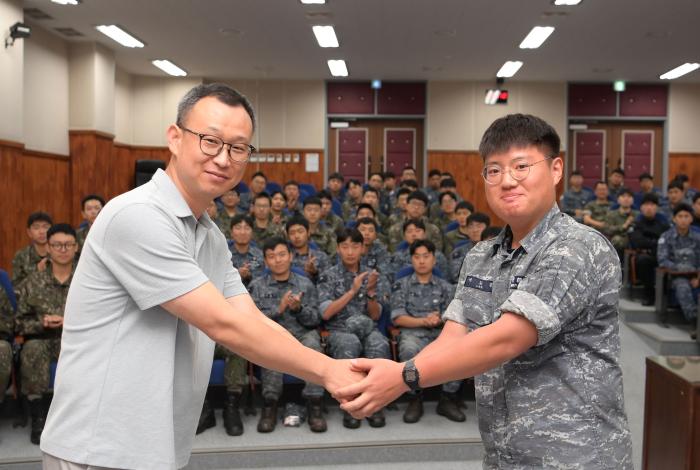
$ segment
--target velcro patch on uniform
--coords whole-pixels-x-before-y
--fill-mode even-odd
[[[486,292],[492,292],[492,287],[493,281],[481,279],[473,276],[467,276],[464,282],[464,286],[480,290]]]
[[[524,278],[524,276],[515,276],[511,279],[510,284],[510,289],[517,289],[519,284]]]

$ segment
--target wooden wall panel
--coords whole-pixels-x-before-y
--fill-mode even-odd
[[[685,173],[690,178],[691,187],[698,189],[700,188],[700,153],[675,153],[669,153],[669,181],[679,173]]]
[[[110,192],[112,165],[112,156],[113,136],[95,131],[69,131],[69,138],[72,193],[71,197],[73,214],[72,221],[75,226],[81,222],[81,207],[80,203],[83,197],[88,194],[97,194],[104,195]]]
[[[321,149],[310,150],[292,149],[287,148],[283,149],[276,149],[260,149],[259,154],[292,154],[290,155],[299,154],[300,158],[298,163],[272,162],[248,162],[242,181],[248,184],[254,173],[261,171],[266,175],[269,181],[278,183],[281,185],[290,180],[294,180],[300,183],[306,183],[314,185],[318,189],[325,187],[324,174],[324,151]],[[308,153],[317,153],[319,156],[319,172],[307,173],[305,167],[305,158]]]
[[[111,198],[133,189],[135,168],[135,161],[144,159],[161,160],[167,163],[170,158],[170,152],[167,147],[152,147],[130,146],[118,143],[114,143],[111,150],[111,162],[112,171],[109,190],[106,197]]]

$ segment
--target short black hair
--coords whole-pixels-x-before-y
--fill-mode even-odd
[[[37,222],[45,222],[51,225],[53,224],[52,220],[48,213],[39,211],[30,214],[27,220],[27,228],[30,228],[33,223]]]
[[[324,189],[324,190],[319,191],[316,195],[316,198],[317,196],[319,200],[323,200],[324,199],[332,201],[333,199],[333,197],[330,192]]]
[[[383,181],[384,180],[384,176],[382,172],[372,172],[369,174],[369,178],[370,178],[375,175],[380,177]]]
[[[410,166],[404,166],[402,170],[402,172],[408,170],[412,170],[415,174],[415,170],[416,171],[414,167]]]
[[[680,181],[681,183],[688,182],[689,180],[689,178],[687,174],[682,173],[678,173],[674,178],[676,180]]]
[[[259,199],[267,199],[270,204],[271,204],[271,197],[267,192],[263,191],[254,196],[253,203]]]
[[[693,208],[688,204],[686,203],[679,203],[673,210],[673,216],[675,217],[679,212],[684,211],[688,212],[691,216],[694,214]]]
[[[286,232],[288,233],[291,227],[295,225],[300,225],[304,227],[308,232],[309,228],[309,224],[307,220],[307,219],[302,216],[297,215],[292,217],[286,222],[285,227]]]
[[[54,234],[61,233],[72,236],[77,240],[77,235],[75,230],[70,224],[66,223],[58,223],[52,225],[47,232],[47,240],[49,240]]]
[[[484,223],[487,227],[490,226],[490,218],[487,214],[480,212],[476,212],[471,214],[470,214],[467,219],[467,224],[474,223]]]
[[[304,200],[303,205],[304,209],[307,205],[316,205],[320,207],[322,204],[321,205],[321,200],[319,197],[315,196],[309,196]]]
[[[646,195],[645,193],[641,200],[640,206],[645,204],[648,203],[652,203],[658,206],[659,204],[659,200],[658,196],[654,193],[647,193]]]
[[[444,178],[440,183],[440,188],[456,188],[457,184],[455,180],[451,178]]]
[[[639,175],[638,179],[640,182],[644,179],[648,179],[653,181],[653,177],[650,173],[646,172]]]
[[[275,196],[279,194],[280,195],[282,196],[285,201],[287,201],[287,198],[283,191],[279,190],[274,190],[270,195],[270,200]]]
[[[238,195],[240,196],[241,191],[240,190],[240,183],[239,183],[234,186],[228,189],[226,192],[230,191],[234,192]]]
[[[262,250],[264,255],[269,251],[273,251],[277,246],[282,245],[290,252],[289,246],[287,242],[284,238],[277,236],[269,238],[263,244]]]
[[[575,170],[570,173],[569,177],[578,176],[582,176],[582,174],[579,170]]]
[[[355,228],[342,228],[337,234],[337,245],[348,240],[354,243],[358,243],[363,244],[364,242],[364,238],[359,230]]]
[[[405,233],[408,227],[412,225],[416,227],[425,231],[426,229],[425,225],[422,220],[416,219],[407,219],[403,224],[402,229],[402,233]]]
[[[697,202],[698,199],[700,199],[700,192],[697,193],[693,196],[692,201],[693,203]]]
[[[376,194],[378,198],[380,195],[379,190],[375,189],[377,188],[370,187],[366,187],[368,188],[364,189],[364,193],[363,194],[368,192],[372,192]]]
[[[634,197],[634,193],[628,188],[623,188],[619,191],[618,196],[618,197],[626,194],[630,196]]]
[[[396,198],[398,201],[399,196],[406,194],[406,195],[410,195],[412,192],[412,190],[406,187],[403,187],[399,188],[396,194]]]
[[[98,200],[103,208],[105,204],[105,200],[100,196],[96,194],[89,194],[82,198],[81,203],[81,208],[84,210],[86,202],[93,200]]]
[[[402,180],[400,184],[401,187],[410,187],[416,189],[418,188],[418,184],[416,180],[412,179],[405,179],[407,180]]]
[[[378,225],[375,219],[368,217],[362,217],[356,221],[356,227],[359,227],[359,225],[373,225],[375,228],[375,230],[378,230]]]
[[[295,186],[298,188],[299,188],[299,184],[297,181],[293,180],[289,180],[284,184],[283,189],[285,189],[290,186]]]
[[[181,128],[185,126],[185,122],[189,113],[196,104],[202,99],[209,97],[214,97],[220,102],[232,107],[242,106],[252,121],[253,132],[256,127],[255,113],[248,99],[243,95],[228,85],[221,83],[204,83],[196,86],[189,90],[181,100],[178,105],[176,123]]]
[[[470,213],[474,212],[474,207],[472,203],[468,201],[464,200],[459,202],[456,207],[456,211],[462,209],[467,209]]]
[[[387,171],[383,173],[383,177],[385,180],[388,179],[395,179],[396,177],[394,173],[390,171]]]
[[[344,177],[341,173],[337,172],[336,172],[329,174],[328,180],[336,179],[342,182],[344,182]]]
[[[256,171],[251,177],[251,181],[257,177],[262,177],[267,183],[267,178],[265,174],[261,171]]]
[[[481,235],[480,240],[483,241],[490,239],[499,235],[502,230],[502,227],[498,226],[489,226],[482,231]]]
[[[233,217],[232,218],[230,224],[230,228],[232,228],[242,222],[246,223],[251,229],[254,228],[254,223],[251,217],[247,214],[240,213],[242,214],[237,214]]]
[[[346,190],[350,188],[351,185],[356,186],[362,186],[362,184],[359,180],[355,179],[349,179],[345,184],[345,186]]]
[[[623,169],[619,167],[617,167],[611,171],[611,174],[617,173],[623,176],[625,176],[625,173]]]
[[[446,171],[444,171],[441,173],[441,177],[448,177],[454,179],[454,175],[450,172]]]
[[[673,179],[667,186],[667,190],[676,189],[683,191],[684,189],[682,181],[681,181],[677,179]]]
[[[557,133],[553,127],[540,118],[527,114],[510,114],[494,121],[485,132],[479,146],[479,152],[484,160],[493,154],[504,153],[513,147],[520,148],[535,146],[547,157],[555,157],[559,155],[561,142]]]
[[[409,252],[412,257],[418,248],[425,247],[430,253],[435,254],[436,249],[435,244],[431,241],[427,239],[420,240],[415,240],[409,247]]]
[[[439,203],[441,204],[444,198],[444,197],[449,196],[454,200],[457,201],[457,197],[455,193],[451,191],[447,191],[445,192],[440,194],[439,198]]]
[[[370,209],[372,213],[376,216],[376,212],[374,208],[371,204],[365,203],[360,203],[357,208],[357,212],[358,212],[362,209]]]
[[[600,185],[604,185],[602,186],[608,187],[608,185],[605,181],[599,180],[600,181],[596,181],[596,183],[594,185],[594,189],[598,187]]]
[[[425,193],[419,190],[416,190],[411,193],[408,197],[407,202],[411,202],[411,201],[416,199],[421,201],[425,204],[426,208],[429,204],[429,200]]]
[[[434,176],[441,176],[441,171],[437,169],[431,169],[428,174],[429,179],[430,178]]]

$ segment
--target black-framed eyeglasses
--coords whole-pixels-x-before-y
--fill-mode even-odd
[[[554,158],[553,156],[548,156],[541,160],[531,163],[524,161],[519,161],[513,166],[508,166],[507,168],[511,177],[517,181],[522,181],[528,177],[530,173],[530,168],[535,165],[544,161]],[[482,171],[482,176],[486,182],[491,185],[496,185],[502,182],[505,169],[499,165],[495,164],[489,164],[484,167]]]
[[[240,143],[229,143],[216,136],[196,132],[184,127],[179,128],[190,133],[200,138],[199,144],[201,151],[206,155],[212,157],[218,156],[224,146],[228,146],[227,152],[230,162],[240,164],[247,163],[252,153],[256,152],[256,148],[250,144]]]
[[[67,242],[63,243],[49,243],[49,245],[53,250],[60,251],[67,251],[74,248],[77,244],[78,243],[72,242]]]

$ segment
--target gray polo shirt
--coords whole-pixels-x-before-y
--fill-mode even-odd
[[[233,265],[225,238],[205,212],[198,221],[167,174],[159,170],[150,182],[116,198],[106,205],[90,230],[67,298],[61,353],[56,376],[54,397],[41,441],[42,451],[65,460],[88,465],[133,469],[173,469],[187,465],[212,366],[214,343],[204,333],[167,312],[160,305],[211,281],[226,298],[247,293]]]

